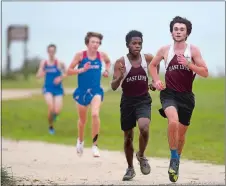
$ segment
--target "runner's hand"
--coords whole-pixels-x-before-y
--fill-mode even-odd
[[[54,84],[58,84],[62,81],[62,77],[60,76],[56,77],[54,80]]]
[[[84,64],[84,68],[83,66],[85,72],[90,69],[91,65],[91,64],[92,63],[88,62]]]
[[[165,89],[165,85],[164,84],[161,80],[156,80],[158,81],[154,82],[154,86],[157,90],[161,91],[161,90]]]

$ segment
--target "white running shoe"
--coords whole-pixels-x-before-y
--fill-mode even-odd
[[[100,157],[100,153],[98,147],[95,145],[93,145],[92,148],[92,152],[94,157]]]
[[[78,138],[77,141],[76,147],[78,155],[82,155],[83,154],[84,142],[85,141],[81,142],[80,141]]]

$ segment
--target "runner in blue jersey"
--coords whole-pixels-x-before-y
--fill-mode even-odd
[[[69,67],[68,71],[68,75],[78,75],[78,86],[74,92],[73,97],[77,103],[78,113],[79,118],[78,121],[78,136],[76,148],[77,148],[77,152],[80,156],[83,152],[84,142],[84,128],[86,121],[86,117],[89,105],[91,106],[92,124],[92,136],[93,142],[92,151],[95,158],[100,156],[99,150],[97,146],[97,141],[100,127],[100,123],[99,114],[101,103],[104,97],[104,92],[101,86],[101,80],[102,74],[104,77],[108,77],[110,68],[110,60],[107,54],[97,51],[100,45],[103,38],[102,34],[94,32],[88,32],[85,38],[85,43],[87,47],[87,51],[78,52],[75,56],[72,62]],[[105,64],[105,69],[103,72],[103,61]],[[76,70],[75,67],[79,67]]]
[[[48,112],[49,132],[50,134],[54,134],[55,132],[53,125],[53,123],[56,119],[60,112],[63,104],[63,95],[64,93],[62,81],[65,76],[66,78],[65,69],[65,64],[55,58],[56,49],[55,45],[52,44],[47,47],[49,58],[50,59],[41,61],[38,72],[37,73],[37,77],[40,78],[44,77],[43,93],[45,98],[45,100],[48,106]]]

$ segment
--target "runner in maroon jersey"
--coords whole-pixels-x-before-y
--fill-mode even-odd
[[[141,32],[133,30],[129,32],[126,36],[126,43],[129,53],[117,60],[114,67],[114,71],[113,80],[111,84],[112,89],[115,90],[121,85],[123,93],[122,93],[120,106],[121,118],[121,128],[124,132],[124,149],[128,165],[128,168],[125,175],[124,174],[123,180],[130,180],[136,175],[134,170],[133,163],[133,138],[134,134],[133,129],[136,125],[137,120],[140,131],[139,144],[139,152],[136,153],[137,160],[139,161],[140,165],[141,172],[145,175],[150,174],[150,166],[147,160],[144,155],[144,152],[148,143],[149,135],[149,127],[151,115],[151,104],[152,100],[148,91],[149,90],[148,81],[148,67],[153,57],[151,54],[141,54],[142,45],[143,41],[143,37]]]
[[[193,110],[195,106],[195,100],[194,95],[192,91],[192,85],[196,74],[197,74],[203,77],[208,77],[208,70],[199,50],[196,46],[186,43],[187,37],[191,34],[192,28],[192,23],[188,20],[181,17],[177,16],[170,22],[170,31],[174,40],[174,44],[161,47],[153,59],[149,69],[151,76],[154,81],[154,85],[156,89],[161,90],[160,94],[160,98],[162,107],[159,111],[162,116],[168,119],[168,139],[171,152],[171,158],[168,172],[170,181],[172,182],[176,182],[178,178],[179,165],[180,161],[180,156],[184,145],[186,132],[189,125]],[[156,72],[156,69],[162,59],[165,61],[166,72],[165,76],[165,80],[166,88],[164,86]]]

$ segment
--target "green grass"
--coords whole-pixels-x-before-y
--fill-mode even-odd
[[[224,79],[210,79],[197,79],[194,84],[194,90],[196,97],[196,107],[192,119],[191,125],[188,131],[184,150],[182,156],[184,158],[198,160],[202,160],[218,164],[224,164],[224,91]],[[59,119],[55,125],[57,134],[51,137],[48,133],[46,114],[46,106],[44,102],[43,97],[39,96],[30,99],[11,101],[2,101],[2,133],[3,137],[16,139],[31,140],[38,140],[57,143],[62,143],[68,145],[75,145],[77,133],[77,114],[75,104],[70,95],[64,97],[64,107]],[[123,134],[120,128],[120,117],[119,112],[120,92],[112,92],[110,91],[105,94],[105,99],[100,113],[101,121],[101,131],[99,139],[99,144],[102,149],[117,150],[123,151]],[[153,103],[152,112],[152,121],[150,129],[150,141],[147,150],[147,155],[161,157],[169,157],[169,150],[167,142],[167,121],[159,115],[158,110],[160,107],[159,92],[152,92]],[[90,146],[92,141],[91,136],[91,119],[89,115],[85,131],[86,141],[86,146]],[[138,148],[138,128],[135,129],[136,133],[134,142],[136,151]]]
[[[2,88],[5,89],[15,89],[17,88],[22,89],[39,88],[43,86],[43,83],[44,79],[38,79],[33,75],[31,75],[27,81],[24,80],[22,76],[18,76],[18,79],[16,80],[2,80]],[[69,76],[63,80],[63,86],[69,88],[77,86],[77,76]],[[103,77],[102,79],[102,83],[105,84],[109,84],[110,79],[112,79],[112,77],[106,78]]]

